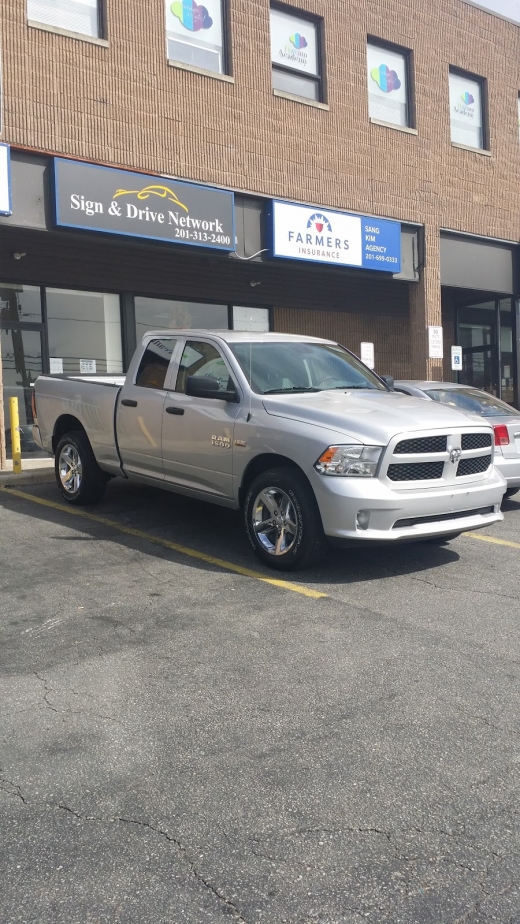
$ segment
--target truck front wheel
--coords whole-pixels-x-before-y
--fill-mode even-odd
[[[58,487],[63,497],[70,503],[76,505],[82,505],[92,503],[100,499],[105,491],[108,477],[98,466],[88,439],[82,431],[72,431],[60,437],[55,454],[55,474]]]
[[[290,468],[280,468],[261,473],[250,486],[245,499],[244,510],[246,533],[255,553],[263,563],[276,570],[294,570],[308,567],[318,562],[326,550],[326,541],[316,500],[310,486],[299,472]]]

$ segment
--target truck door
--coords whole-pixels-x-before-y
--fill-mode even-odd
[[[186,394],[186,381],[188,376],[210,376],[217,379],[222,391],[227,391],[231,382],[232,387],[236,387],[228,364],[218,348],[211,342],[193,339],[185,342],[182,352],[176,381],[167,395],[164,407],[162,442],[165,478],[180,485],[228,498],[233,497],[232,474],[233,442],[234,423],[240,409],[240,404],[217,398],[194,397]]]
[[[128,377],[120,395],[116,418],[116,428],[119,447],[124,469],[128,472],[148,476],[157,479],[164,479],[161,446],[161,433],[165,398],[167,393],[164,387],[168,370],[179,339],[174,337],[153,337],[146,345],[135,375]]]

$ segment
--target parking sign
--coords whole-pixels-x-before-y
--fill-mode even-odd
[[[462,346],[451,346],[451,367],[453,371],[460,371],[462,368]]]

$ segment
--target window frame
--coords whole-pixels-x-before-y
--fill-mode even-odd
[[[231,32],[230,9],[229,0],[217,0],[220,4],[222,31],[222,71],[215,71],[196,64],[187,63],[170,57],[168,49],[168,44],[169,40],[166,23],[166,2],[165,5],[164,21],[166,44],[166,58],[168,63],[179,68],[189,70],[219,77],[233,77],[231,47],[232,49]],[[196,43],[185,43],[192,44],[196,47]]]
[[[272,0],[269,7],[270,21],[270,37],[271,35],[271,12],[276,11],[289,15],[304,22],[309,22],[316,28],[317,38],[316,44],[317,62],[317,75],[311,75],[294,68],[273,62],[271,56],[271,83],[274,70],[291,76],[296,76],[307,82],[316,86],[318,93],[316,98],[296,94],[292,94],[288,91],[280,90],[272,85],[272,89],[278,92],[298,97],[306,101],[327,104],[327,88],[325,72],[325,40],[324,17],[314,15],[305,10]]]
[[[97,14],[96,18],[97,24],[97,35],[92,35],[89,33],[72,30],[63,25],[52,24],[40,19],[35,19],[29,15],[29,0],[25,0],[26,21],[32,24],[40,25],[51,31],[56,30],[59,34],[83,36],[87,40],[99,40],[104,41],[107,39],[106,28],[107,24],[106,5],[107,0],[96,0],[96,8]]]
[[[417,130],[415,89],[413,77],[414,73],[414,54],[412,49],[385,40],[368,33],[366,43],[366,48],[367,54],[369,46],[379,48],[383,51],[387,50],[392,53],[401,55],[404,59],[405,68],[406,90],[407,122],[404,126],[397,123],[380,120],[370,115],[370,87],[368,83],[368,67],[367,70],[367,99],[369,120],[376,122],[384,122],[385,125],[398,129],[407,128]]]
[[[451,116],[451,106],[449,101],[450,129],[450,141],[452,146],[461,148],[470,151],[491,153],[490,140],[489,117],[488,83],[487,78],[464,69],[453,65],[449,65],[448,80],[448,101],[450,96],[450,79],[451,75],[468,79],[478,84],[480,88],[481,100],[482,142],[482,146],[478,147],[464,144],[460,142],[453,141],[451,134],[452,121]]]

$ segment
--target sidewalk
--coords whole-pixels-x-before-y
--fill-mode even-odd
[[[0,471],[0,486],[12,485],[10,486],[50,482],[54,481],[54,460],[51,456],[47,458],[37,458],[33,459],[29,458],[22,459],[22,473],[13,474],[12,467],[12,460],[7,460],[7,469]]]

